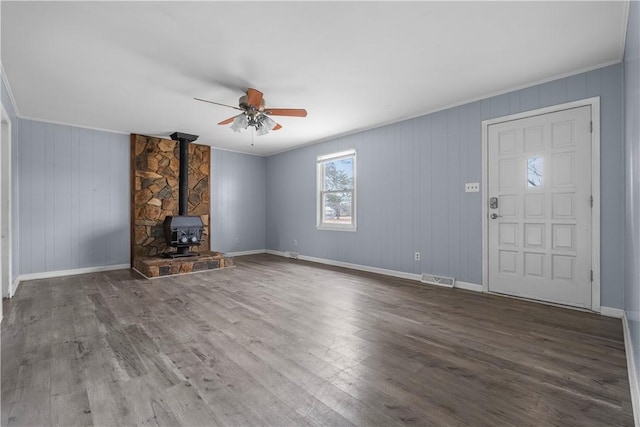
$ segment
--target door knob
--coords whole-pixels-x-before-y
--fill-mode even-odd
[[[490,216],[491,219],[497,219],[498,217],[502,217],[502,216],[495,213],[492,213]]]

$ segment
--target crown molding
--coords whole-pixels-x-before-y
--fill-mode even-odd
[[[7,91],[13,109],[17,117],[21,117],[12,91],[7,77],[6,72],[1,62],[0,63],[0,77]]]

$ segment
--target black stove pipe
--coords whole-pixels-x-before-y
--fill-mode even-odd
[[[189,141],[183,139],[179,139],[180,156],[179,161],[180,165],[179,176],[179,192],[178,194],[179,202],[178,215],[183,216],[188,215],[188,147]]]
[[[178,194],[179,202],[179,216],[188,216],[188,149],[189,143],[197,140],[198,136],[190,134],[178,132],[175,132],[170,135],[171,139],[179,142],[179,152],[180,150],[179,161],[180,166],[179,175],[179,190]],[[177,254],[181,256],[188,256],[190,253],[188,246],[177,247]]]
[[[180,146],[180,155],[179,160],[180,164],[179,177],[179,209],[178,213],[180,216],[184,216],[188,215],[188,144],[198,139],[197,135],[188,134],[179,132],[175,132],[170,135],[171,139],[179,142]]]

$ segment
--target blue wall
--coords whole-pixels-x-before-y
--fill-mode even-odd
[[[212,196],[210,224],[212,249],[228,253],[266,249],[266,159],[262,157],[213,149],[211,156],[211,186]]]
[[[628,321],[633,353],[636,367],[640,367],[640,3],[632,1],[630,7],[625,50],[624,67],[625,131],[626,185],[625,251],[625,300],[624,307]],[[635,380],[640,384],[640,377]]]
[[[44,272],[123,264],[129,264],[130,208],[129,136],[125,135],[29,120],[19,119],[18,169],[19,249],[19,275]]]
[[[477,284],[482,282],[481,204],[480,193],[463,193],[464,182],[481,182],[481,120],[594,96],[601,96],[602,294],[602,306],[624,308],[624,210],[623,65],[615,65],[442,111],[265,158],[219,150],[212,150],[212,203],[211,220],[212,248],[226,253],[265,249],[281,251],[294,250],[305,255],[412,273],[430,272]],[[14,183],[18,187],[15,217],[20,219],[15,260],[14,275],[77,268],[128,263],[129,233],[128,136],[18,119],[14,167]],[[315,156],[351,148],[358,149],[358,231],[354,233],[315,230]],[[413,261],[413,252],[421,251],[422,261]]]
[[[129,264],[130,219],[129,136],[125,135],[17,118],[3,83],[2,88],[2,102],[12,121],[12,142],[14,243],[13,254],[13,279],[26,274],[124,264]],[[266,249],[266,158],[213,149],[212,154],[212,199],[211,222],[212,249],[225,252],[237,252]]]
[[[464,193],[464,182],[481,182],[481,121],[487,119],[596,96],[601,96],[601,305],[610,307],[623,308],[623,248],[624,191],[622,65],[618,64],[449,109],[398,123],[286,152],[267,158],[267,249],[279,251],[294,250],[304,255],[411,273],[430,273],[454,277],[459,280],[478,284],[482,282],[482,223],[480,193]],[[315,230],[316,156],[352,148],[357,150],[358,179],[357,183],[358,231],[354,233]],[[421,261],[413,261],[414,251],[421,251]],[[297,239],[297,248],[291,243]]]
[[[86,129],[17,118],[13,124],[20,137],[15,152],[17,159],[14,164],[15,180],[19,196],[16,200],[15,242],[19,243],[14,251],[15,275],[124,264],[129,264],[130,230],[129,135]],[[265,248],[266,198],[266,158],[217,150],[212,150],[212,199],[211,222],[212,249],[226,252],[238,252]]]

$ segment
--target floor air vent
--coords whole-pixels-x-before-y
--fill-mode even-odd
[[[289,252],[285,252],[285,257],[293,259],[298,259],[299,254],[296,252],[291,252],[287,251]]]
[[[453,288],[455,284],[455,278],[446,277],[427,274],[422,274],[420,282],[451,288]]]

